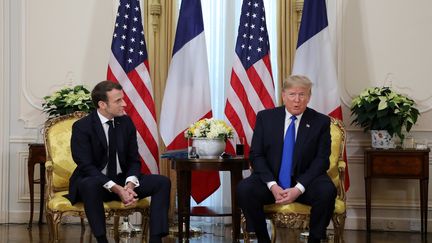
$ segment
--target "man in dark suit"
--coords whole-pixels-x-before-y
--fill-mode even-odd
[[[330,133],[330,118],[307,107],[311,94],[311,82],[306,76],[291,76],[283,83],[282,97],[284,106],[262,111],[257,114],[256,122],[250,152],[250,159],[253,169],[252,175],[240,182],[237,189],[239,204],[246,218],[248,231],[255,231],[259,242],[271,242],[267,230],[263,205],[275,203],[284,204],[295,202],[303,203],[311,206],[310,229],[308,242],[318,242],[326,237],[326,228],[330,221],[334,208],[336,193],[336,189],[326,172],[329,167],[329,159],[331,142]],[[285,149],[285,145],[290,144],[284,135],[292,131],[292,150]]]
[[[136,129],[131,119],[124,112],[126,105],[122,88],[120,84],[110,81],[102,81],[96,85],[91,94],[93,102],[98,109],[87,116],[74,123],[72,130],[71,146],[72,156],[77,166],[70,179],[69,193],[67,197],[73,204],[80,201],[84,203],[85,211],[92,231],[98,242],[108,242],[106,236],[106,226],[103,202],[111,200],[121,200],[126,206],[133,205],[139,199],[151,196],[150,217],[150,242],[161,242],[161,238],[168,234],[168,217],[170,186],[170,181],[167,177],[159,175],[144,175],[140,173],[141,167],[138,151]]]

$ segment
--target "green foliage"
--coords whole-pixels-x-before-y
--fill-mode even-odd
[[[43,111],[49,115],[49,118],[69,114],[78,111],[90,112],[90,111],[95,109],[94,104],[92,103],[90,91],[86,89],[83,85],[78,85],[74,87],[67,87],[63,88],[49,96],[46,96],[43,98],[45,102],[42,105]]]
[[[409,132],[414,124],[415,124],[420,113],[415,107],[415,101],[408,97],[395,92],[390,87],[374,87],[366,89],[358,96],[352,100],[351,111],[351,115],[356,118],[351,123],[363,127],[365,132],[369,130],[387,130],[391,135],[395,134],[403,141],[404,138],[403,129]]]

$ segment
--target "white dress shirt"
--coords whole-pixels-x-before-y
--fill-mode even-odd
[[[107,140],[107,144],[109,145],[108,133],[109,125],[105,122],[109,121],[109,120],[97,111],[97,113],[99,117],[102,124],[103,129]],[[126,180],[125,184],[129,183],[127,182],[132,182],[137,188],[139,185],[139,181],[137,177],[135,176],[130,176],[126,178]],[[113,181],[111,180],[109,181],[103,185],[107,190],[111,191],[111,188],[117,184]],[[118,154],[116,154],[116,160],[117,174],[121,173],[122,172],[119,161],[118,156]],[[107,164],[103,169],[101,172],[106,175],[107,174],[107,170],[108,162]],[[115,124],[113,120],[113,126],[115,126]]]
[[[284,126],[284,133],[285,135],[289,126],[292,121],[290,118],[291,118],[292,114],[291,114],[285,109],[286,112]],[[297,137],[297,133],[301,118],[302,118],[303,113],[301,114],[296,116],[297,119],[293,122],[295,122],[295,140]],[[305,188],[302,184],[297,182],[298,183],[294,186],[297,188],[302,192],[300,193],[304,193],[305,189]],[[274,184],[278,184],[277,183],[276,181],[269,181],[271,182],[267,182],[267,186],[270,190]]]

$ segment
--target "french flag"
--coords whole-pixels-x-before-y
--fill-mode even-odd
[[[331,45],[331,38],[328,24],[326,0],[304,0],[303,11],[299,33],[297,46],[292,73],[295,75],[302,75],[306,76],[312,81],[313,85],[312,96],[308,105],[318,111],[338,119],[342,120],[342,113],[340,99],[334,53]],[[348,167],[346,167],[345,176],[345,189],[348,190],[349,184]]]
[[[187,148],[187,141],[184,136],[184,131],[192,124],[204,118],[212,118],[208,62],[201,5],[200,0],[183,0],[181,4],[174,45],[172,58],[168,74],[162,105],[160,119],[160,130],[161,136],[168,150]],[[220,185],[219,172],[192,171],[192,183],[191,193],[194,200],[199,203],[216,191]]]

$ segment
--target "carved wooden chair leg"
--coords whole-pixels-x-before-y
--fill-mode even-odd
[[[47,212],[46,214],[46,218],[48,226],[49,234],[49,241],[52,242],[54,241],[54,229],[53,218],[52,214]]]
[[[272,243],[276,243],[276,236],[277,238],[276,231],[276,224],[272,221],[274,220],[270,220],[271,226],[272,226],[271,237],[271,241]]]
[[[244,242],[245,243],[250,243],[250,236],[248,231],[247,230],[246,224],[246,220],[243,213],[241,213],[241,217],[240,224],[243,236]]]
[[[59,226],[61,221],[62,215],[62,213],[54,213],[52,214],[53,230],[53,238],[54,242],[59,242]]]
[[[114,215],[114,222],[113,229],[115,242],[119,242],[120,239],[119,234],[119,220],[120,216],[116,215]]]
[[[84,218],[82,217],[80,217],[81,226],[81,230],[84,231],[85,231],[85,227]]]
[[[142,223],[141,221],[142,229],[142,241],[143,243],[147,242],[149,236],[148,229],[149,220],[148,215],[148,209],[141,211],[141,217]]]
[[[334,236],[334,243],[342,243],[343,241],[343,237],[344,229],[346,214],[340,215],[342,214],[335,214],[334,216],[333,214],[332,220],[334,228],[335,235]]]

